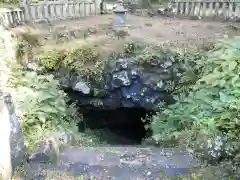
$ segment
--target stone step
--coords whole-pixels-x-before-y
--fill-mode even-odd
[[[147,148],[133,147],[116,147],[112,146],[110,147],[87,147],[83,148],[79,147],[69,147],[64,149],[60,155],[59,161],[56,165],[44,164],[37,161],[29,163],[30,171],[32,172],[31,176],[33,180],[47,179],[48,174],[70,174],[75,177],[93,177],[105,179],[111,177],[110,179],[124,180],[127,179],[159,179],[161,175],[165,174],[167,176],[175,176],[178,174],[188,174],[190,169],[194,169],[198,167],[198,164],[196,160],[185,152],[180,149],[175,149],[169,148],[163,149],[151,147]]]

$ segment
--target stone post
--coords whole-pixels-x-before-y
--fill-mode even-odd
[[[100,6],[101,0],[95,0],[95,11],[96,15],[99,15],[101,13]]]
[[[23,0],[20,5],[22,6],[20,7],[24,9],[24,17],[25,15],[24,19],[29,22],[31,22],[32,19],[31,16],[32,18],[30,8],[28,0]]]
[[[1,146],[0,161],[0,179],[3,180],[10,180],[12,176],[12,168],[11,157],[10,138],[10,128],[11,128],[10,124],[10,120],[7,108],[6,107],[4,104],[4,101],[0,99],[0,115],[1,119],[0,124],[0,142]]]

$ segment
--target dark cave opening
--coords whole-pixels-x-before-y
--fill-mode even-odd
[[[154,113],[154,111],[149,111],[142,107],[133,107],[129,108],[125,107],[116,108],[110,107],[98,107],[90,104],[91,97],[85,96],[81,93],[73,91],[69,89],[64,89],[67,94],[69,95],[70,99],[69,104],[74,102],[77,104],[79,112],[83,115],[83,121],[78,123],[79,132],[85,132],[86,129],[90,129],[94,132],[95,130],[104,134],[104,138],[99,138],[111,145],[140,145],[144,139],[151,136],[152,134],[151,130],[145,128],[145,126],[150,124],[150,118]],[[86,103],[79,103],[84,102]]]
[[[152,134],[150,131],[145,129],[145,125],[150,124],[147,117],[151,116],[151,112],[147,111],[143,108],[119,108],[114,110],[110,110],[94,108],[87,108],[86,106],[80,108],[80,111],[83,115],[83,122],[79,123],[79,129],[88,128],[94,130],[102,130],[107,136],[105,140],[108,144],[117,145],[126,145],[141,144],[142,140]],[[142,120],[145,119],[145,121]]]

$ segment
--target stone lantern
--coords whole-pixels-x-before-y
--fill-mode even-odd
[[[115,25],[119,26],[120,24],[120,26],[126,24],[126,14],[127,10],[125,9],[123,5],[123,1],[121,0],[119,0],[117,3],[117,5],[115,9],[113,11],[115,15]]]

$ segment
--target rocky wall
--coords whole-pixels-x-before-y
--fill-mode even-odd
[[[152,110],[159,102],[163,101],[167,103],[173,103],[174,101],[170,91],[170,86],[173,82],[177,82],[180,78],[182,71],[178,63],[170,61],[161,61],[164,62],[147,68],[141,66],[132,58],[117,59],[109,60],[105,68],[104,73],[104,80],[102,83],[102,88],[94,89],[80,78],[72,73],[66,71],[65,74],[60,74],[60,82],[68,91],[73,100],[77,100],[79,105],[82,106],[92,105],[99,108],[110,109],[114,109],[122,107],[129,108],[143,108],[147,110]]]

